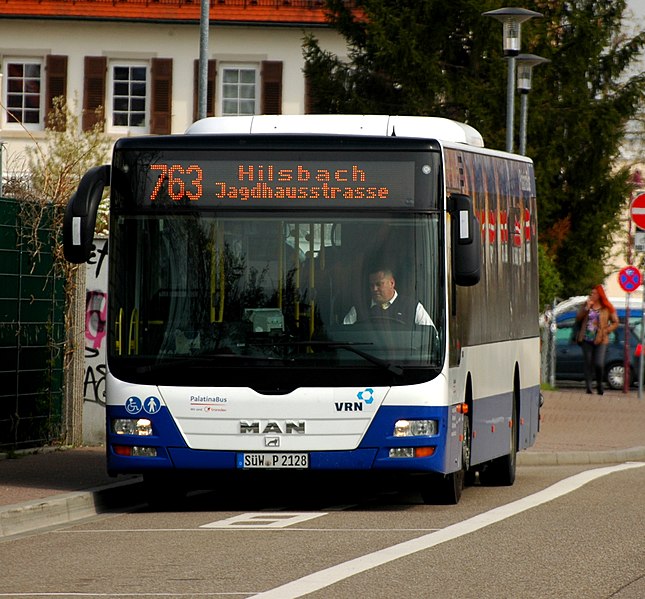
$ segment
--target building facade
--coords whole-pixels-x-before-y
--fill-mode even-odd
[[[110,136],[181,133],[197,118],[200,39],[200,3],[196,0],[7,0],[0,5],[0,49],[1,85],[0,140],[9,156],[42,139],[54,98],[63,96],[86,130],[99,121]],[[322,47],[342,56],[345,52],[344,40],[327,25],[323,4],[316,0],[211,0],[208,42],[208,79],[207,112],[209,116],[261,114],[306,114],[307,104],[302,43],[306,33],[314,33]]]

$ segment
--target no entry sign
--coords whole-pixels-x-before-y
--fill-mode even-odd
[[[630,266],[626,266],[619,271],[618,276],[618,281],[620,286],[625,292],[630,293],[634,292],[640,285],[642,281],[642,277],[640,271],[636,267]]]
[[[645,193],[636,196],[632,202],[630,209],[630,215],[632,220],[638,228],[645,229]]]

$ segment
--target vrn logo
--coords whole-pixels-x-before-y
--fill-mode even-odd
[[[364,404],[368,405],[373,403],[374,399],[373,392],[375,391],[371,388],[367,388],[358,392],[356,396],[359,401],[347,402],[335,402],[335,407],[338,412],[355,412],[363,410]]]

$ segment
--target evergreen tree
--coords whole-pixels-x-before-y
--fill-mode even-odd
[[[544,14],[522,25],[522,50],[551,60],[536,70],[530,97],[527,153],[534,159],[538,189],[539,225],[543,256],[556,267],[565,295],[581,294],[605,278],[605,262],[612,245],[612,235],[620,224],[618,215],[629,199],[628,167],[619,168],[619,152],[627,124],[639,111],[645,92],[645,75],[628,73],[640,57],[645,43],[645,31],[631,37],[623,35],[622,22],[626,9],[626,0],[524,1],[525,7]],[[409,114],[443,116],[469,123],[481,132],[489,148],[505,148],[505,129],[507,65],[502,54],[502,24],[481,14],[500,7],[500,3],[487,0],[362,0],[347,3],[342,0],[326,0],[332,22],[347,42],[350,57],[347,63],[320,48],[314,36],[304,39],[305,70],[311,85],[314,112],[328,113]]]

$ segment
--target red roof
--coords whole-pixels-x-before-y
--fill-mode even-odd
[[[201,13],[200,0],[0,0],[0,17],[48,18],[106,20],[185,22],[199,22]],[[323,0],[211,0],[210,13],[211,23],[269,23],[295,25],[300,24],[319,25],[327,22]]]

